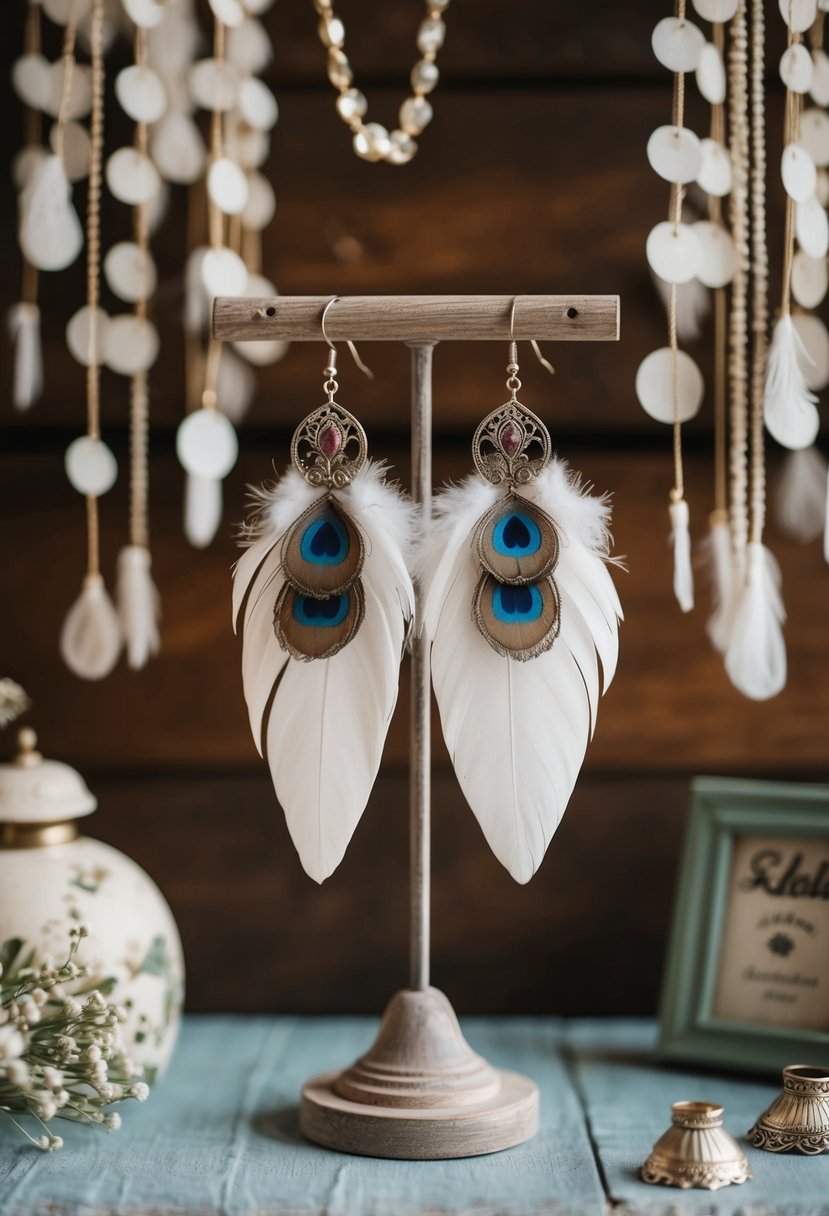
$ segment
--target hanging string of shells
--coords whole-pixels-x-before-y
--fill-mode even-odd
[[[685,0],[677,0],[673,14],[656,24],[652,41],[654,55],[675,77],[672,123],[653,132],[647,154],[653,170],[672,185],[668,219],[656,225],[647,239],[646,257],[668,311],[669,344],[644,358],[636,377],[637,399],[650,416],[673,427],[674,482],[670,497],[676,597],[683,612],[693,608],[693,581],[682,463],[682,426],[699,412],[707,393],[697,361],[678,346],[711,334],[714,379],[708,400],[714,420],[713,507],[701,552],[711,574],[713,603],[706,629],[734,687],[751,699],[766,700],[784,689],[787,671],[780,569],[764,540],[766,512],[766,433],[790,452],[778,491],[778,514],[787,531],[805,542],[826,529],[826,461],[813,446],[819,427],[816,393],[829,385],[829,333],[812,311],[827,294],[829,167],[829,59],[823,49],[823,13],[815,0],[778,0],[787,39],[779,70],[786,92],[782,158],[767,154],[764,73],[767,36],[763,0],[692,0],[695,21],[687,15]],[[779,164],[785,214],[779,307],[770,334],[766,191],[778,187],[766,164]],[[701,141],[685,124],[685,78],[692,72],[710,111],[709,135]],[[809,93],[815,106],[804,110],[803,99]],[[705,324],[713,301],[713,326]],[[708,37],[697,20],[711,24]]]
[[[210,311],[214,295],[277,294],[274,285],[262,275],[262,234],[274,218],[277,198],[262,168],[270,153],[270,132],[279,117],[276,99],[261,77],[273,55],[261,17],[274,0],[210,0],[213,53],[200,59],[206,32],[199,28],[195,0],[27,0],[24,42],[12,71],[13,86],[24,105],[23,145],[12,170],[19,197],[18,235],[22,264],[20,294],[7,319],[14,353],[11,401],[20,411],[33,406],[41,395],[44,377],[40,338],[41,274],[62,271],[78,260],[86,242],[86,297],[82,306],[68,309],[67,347],[86,373],[87,427],[65,454],[69,482],[85,497],[87,514],[87,571],[80,595],[67,616],[59,641],[68,666],[82,678],[99,679],[111,672],[123,651],[130,667],[141,669],[160,648],[160,597],[152,576],[148,453],[153,370],[163,345],[153,314],[158,275],[151,248],[154,231],[164,220],[171,188],[187,189],[189,254],[183,258],[186,412],[175,446],[186,473],[185,533],[195,546],[210,544],[222,522],[221,482],[235,462],[238,446],[234,428],[254,398],[255,369],[282,358],[288,345],[276,341],[222,348],[208,339]],[[130,419],[129,512],[126,539],[117,560],[117,610],[106,589],[100,558],[99,500],[118,479],[117,459],[102,437],[110,394],[121,394],[110,374],[127,381]],[[104,148],[104,56],[118,36],[133,47],[132,62],[114,77],[115,102],[133,126],[132,139],[120,147]],[[132,233],[101,254],[101,213],[116,220],[119,207],[127,209]],[[51,63],[43,51],[60,39],[60,54]],[[101,303],[102,284],[115,304]]]

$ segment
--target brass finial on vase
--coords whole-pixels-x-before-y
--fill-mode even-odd
[[[641,1178],[648,1183],[690,1188],[718,1189],[730,1184],[739,1184],[749,1180],[751,1175],[746,1158],[733,1138],[723,1127],[723,1107],[714,1103],[699,1101],[682,1101],[672,1104],[672,1125],[657,1142],[641,1170]]]
[[[803,1065],[792,1065],[783,1069],[783,1091],[758,1119],[748,1134],[749,1140],[755,1147],[775,1152],[797,1151],[807,1155],[817,1155],[829,1151],[829,1068]]]

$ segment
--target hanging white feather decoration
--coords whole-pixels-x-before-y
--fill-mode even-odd
[[[706,631],[713,646],[721,654],[725,653],[730,635],[734,609],[734,591],[735,587],[734,566],[730,527],[727,518],[719,517],[716,512],[711,516],[708,536],[700,543],[700,556],[710,575],[712,587],[712,611],[706,623]]]
[[[473,450],[479,473],[438,495],[435,519],[421,546],[417,567],[424,594],[421,628],[431,642],[432,675],[445,739],[463,792],[495,855],[518,882],[526,883],[538,867],[567,806],[595,724],[600,693],[609,686],[616,668],[621,607],[608,570],[610,508],[606,498],[591,496],[562,461],[549,459],[549,436],[539,419],[514,401],[489,415],[477,430]],[[540,457],[532,457],[533,446],[542,448]]]
[[[222,521],[223,492],[221,479],[201,476],[187,472],[185,484],[184,519],[184,531],[188,542],[196,548],[205,548],[211,544],[217,533]]]
[[[669,509],[671,528],[671,540],[673,552],[673,588],[675,597],[682,611],[688,613],[694,608],[694,592],[689,523],[689,510],[687,502],[683,499],[670,502]]]
[[[398,693],[399,667],[414,611],[414,592],[406,561],[415,525],[411,506],[397,488],[384,483],[384,465],[365,464],[365,436],[355,418],[333,402],[308,417],[295,434],[291,452],[296,465],[273,486],[254,492],[258,509],[247,535],[248,548],[234,570],[233,602],[234,628],[243,627],[242,683],[255,742],[268,763],[276,794],[304,869],[320,883],[338,866],[370,796]]]
[[[43,369],[40,330],[40,311],[35,303],[20,302],[12,306],[8,316],[9,334],[14,350],[14,364],[12,398],[14,408],[24,412],[39,399],[43,386]]]
[[[85,578],[80,596],[71,607],[64,621],[60,639],[61,654],[68,667],[79,677],[90,680],[102,679],[109,674],[117,662],[122,646],[122,636],[118,614],[99,574],[88,574]]]
[[[130,667],[136,670],[143,668],[151,657],[157,654],[160,648],[159,626],[160,608],[160,597],[151,575],[151,555],[147,548],[137,545],[127,545],[121,550],[118,560],[118,577],[116,591],[117,608],[126,648],[127,660]]]
[[[787,675],[786,649],[782,631],[785,614],[781,593],[781,575],[776,559],[764,545],[754,542],[747,546],[747,562],[745,583],[736,606],[733,626],[725,659],[725,667],[730,680],[739,691],[751,699],[761,701],[775,696],[785,687]]]
[[[775,324],[768,360],[764,401],[764,420],[769,433],[784,447],[794,449],[808,447],[815,441],[819,427],[819,418],[816,406],[817,398],[808,388],[802,366],[811,362],[789,314],[784,313]]]
[[[787,453],[777,487],[775,502],[777,522],[782,530],[804,545],[816,539],[823,533],[827,506],[827,473],[829,469],[826,459],[818,449],[812,446]]]

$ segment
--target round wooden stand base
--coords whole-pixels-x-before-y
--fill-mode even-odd
[[[402,1159],[438,1159],[481,1155],[512,1147],[531,1139],[538,1127],[538,1089],[531,1080],[515,1073],[495,1069],[468,1047],[449,1000],[435,988],[399,991],[386,1009],[376,1041],[368,1053],[346,1071],[326,1073],[312,1079],[303,1087],[299,1127],[307,1138],[325,1147],[361,1155]]]

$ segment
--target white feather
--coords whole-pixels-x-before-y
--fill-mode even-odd
[[[673,586],[674,594],[682,612],[690,612],[694,606],[694,592],[689,523],[689,510],[687,502],[683,499],[670,503],[669,508],[671,527],[671,540],[673,555]]]
[[[122,646],[122,636],[118,615],[99,573],[85,578],[80,596],[71,607],[64,621],[60,638],[60,648],[63,659],[72,672],[82,678],[92,680],[100,679],[109,674],[117,662]]]
[[[160,648],[159,624],[160,612],[160,596],[151,574],[151,555],[144,546],[130,545],[122,549],[118,558],[118,579],[116,589],[117,608],[126,647],[127,660],[130,667],[136,670],[143,668],[151,657],[157,654]]]
[[[767,429],[774,439],[784,447],[794,449],[808,447],[815,441],[819,427],[819,418],[816,406],[817,398],[808,388],[803,366],[811,361],[793,323],[791,315],[785,313],[775,324],[768,358],[764,399],[764,418]]]
[[[476,474],[437,497],[435,522],[421,545],[417,567],[424,593],[424,629],[432,644],[432,674],[445,739],[463,792],[497,858],[519,883],[528,881],[540,863],[569,801],[594,724],[600,686],[598,659],[602,662],[605,689],[615,674],[621,606],[607,568],[609,507],[605,499],[588,495],[564,463],[556,459],[524,493],[554,519],[561,539],[561,552],[554,576],[561,596],[561,630],[549,652],[526,662],[511,661],[494,651],[473,623],[471,605],[480,570],[472,541],[477,520],[499,496],[499,491]]]
[[[184,523],[185,535],[190,544],[197,548],[204,548],[211,544],[221,524],[223,503],[222,480],[187,473],[185,484]]]
[[[14,348],[14,364],[12,398],[16,410],[25,411],[40,398],[43,386],[43,368],[40,329],[40,311],[36,304],[22,302],[12,306],[8,315],[9,336]]]
[[[823,533],[827,507],[827,472],[829,468],[825,457],[813,446],[786,453],[775,497],[776,517],[780,528],[800,543],[810,543]]]
[[[414,518],[412,507],[397,490],[383,481],[384,466],[367,463],[348,488],[335,494],[365,539],[366,555],[361,577],[365,600],[365,617],[354,638],[332,658],[304,663],[291,658],[279,645],[273,627],[274,604],[282,583],[280,542],[288,528],[322,492],[309,487],[297,471],[292,469],[272,488],[256,492],[260,514],[248,534],[249,546],[234,570],[233,614],[236,621],[243,615],[243,685],[254,740],[269,763],[275,790],[304,869],[317,883],[325,880],[339,864],[367,803],[379,766],[386,735],[398,694],[400,661],[414,609],[414,591],[406,563],[413,541]]]
[[[724,654],[727,647],[733,618],[735,581],[730,529],[727,519],[720,519],[712,515],[708,536],[704,538],[699,547],[703,563],[708,569],[712,586],[712,611],[706,623],[706,631],[713,646],[719,653]]]
[[[759,701],[766,700],[778,694],[785,687],[787,675],[786,649],[782,631],[785,614],[780,588],[781,580],[779,566],[770,551],[762,544],[752,543],[747,546],[746,579],[736,605],[733,627],[725,659],[726,671],[733,685],[748,698]]]

